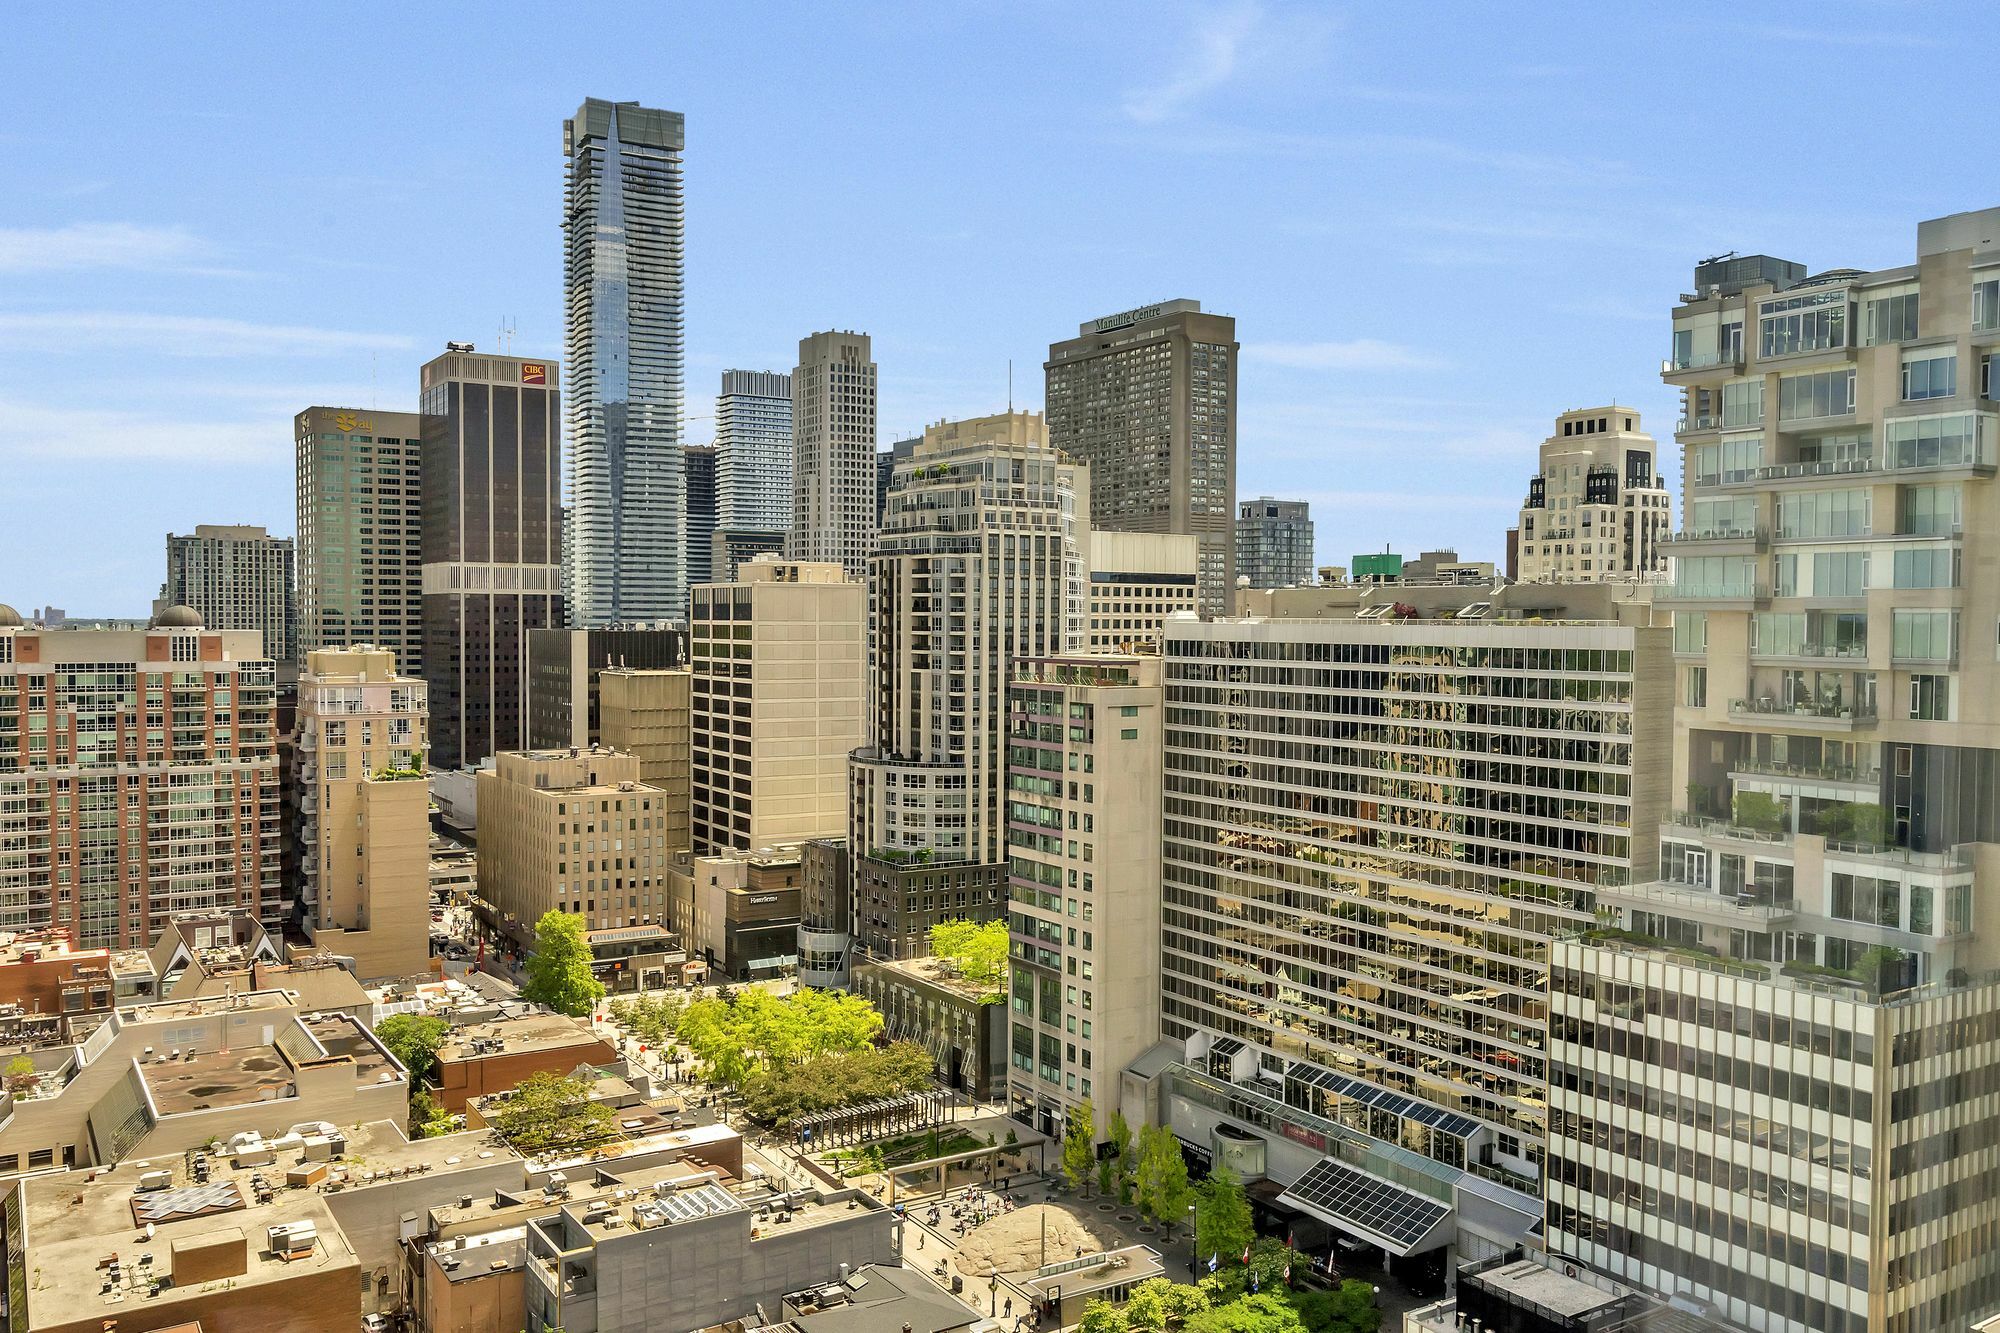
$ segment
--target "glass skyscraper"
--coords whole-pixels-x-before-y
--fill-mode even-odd
[[[582,627],[685,617],[687,596],[687,519],[680,422],[683,410],[683,115],[589,98],[565,125],[565,152],[569,161],[565,211],[567,342],[570,377],[567,459],[574,537],[567,576],[574,623]]]

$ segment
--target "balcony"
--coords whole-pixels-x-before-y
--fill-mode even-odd
[[[1762,552],[1768,545],[1769,531],[1759,525],[1746,528],[1720,527],[1686,530],[1670,533],[1664,539],[1674,554],[1704,552],[1720,554]]]
[[[1675,432],[1677,436],[1715,432],[1721,430],[1723,425],[1720,415],[1705,415],[1683,416],[1677,420]]]
[[[1770,595],[1768,585],[1752,582],[1741,583],[1725,582],[1687,585],[1666,585],[1655,591],[1655,600],[1680,604],[1731,607],[1750,607],[1767,600]]]
[[[1731,347],[1713,351],[1696,352],[1662,359],[1661,376],[1670,383],[1680,383],[1724,373],[1734,373],[1740,370],[1743,360],[1740,348]]]
[[[1782,649],[1752,649],[1751,656],[1754,660],[1810,660],[1815,662],[1829,660],[1865,663],[1868,656],[1867,644],[1835,644],[1807,642],[1788,646]]]
[[[1677,811],[1661,827],[1662,837],[1698,835],[1705,841],[1720,841],[1778,846],[1789,844],[1793,836],[1788,830],[1752,828],[1723,819]]]
[[[1729,766],[1732,777],[1789,779],[1806,782],[1859,787],[1872,791],[1879,790],[1881,774],[1879,767],[1859,767],[1840,765],[1791,764],[1753,757],[1734,761]]]
[[[1797,905],[1793,899],[1765,900],[1753,893],[1726,894],[1710,887],[1667,881],[1598,887],[1598,904],[1656,913],[1737,929],[1767,931],[1787,927],[1797,916]]]
[[[1729,712],[1733,721],[1753,723],[1767,721],[1820,730],[1849,730],[1873,725],[1877,719],[1873,705],[1853,705],[1842,702],[1814,701],[1785,702],[1767,696],[1756,699],[1738,699],[1729,701]]]

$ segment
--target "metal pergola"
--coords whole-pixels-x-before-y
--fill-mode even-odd
[[[839,1109],[805,1115],[792,1120],[791,1127],[797,1142],[806,1147],[841,1146],[876,1139],[893,1133],[931,1127],[943,1123],[951,1100],[949,1094],[942,1089],[914,1092]]]

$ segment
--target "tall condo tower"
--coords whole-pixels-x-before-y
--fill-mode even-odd
[[[569,398],[567,465],[574,531],[568,578],[573,618],[579,627],[685,617],[687,597],[687,518],[680,421],[683,410],[683,271],[682,114],[589,98],[566,124],[565,264]]]
[[[792,376],[793,420],[793,511],[786,551],[793,560],[841,563],[852,578],[866,579],[876,531],[876,470],[877,371],[868,334],[823,331],[800,342],[799,363]]]
[[[717,476],[719,523],[722,527],[783,533],[790,526],[792,514],[792,435],[793,413],[791,376],[772,372],[724,370],[716,410]]]
[[[1053,344],[1045,367],[1048,440],[1051,446],[1090,465],[1092,524],[1112,531],[1193,534],[1199,539],[1199,609],[1207,617],[1226,613],[1235,575],[1236,368],[1239,348],[1233,317],[1202,312],[1199,302],[1181,298],[1083,322],[1077,337]]]

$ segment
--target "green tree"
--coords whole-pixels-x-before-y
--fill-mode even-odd
[[[527,981],[521,992],[524,998],[575,1018],[590,1014],[606,990],[591,971],[592,958],[580,917],[553,909],[543,915],[537,923],[535,948],[527,963]]]
[[[18,1100],[26,1096],[26,1092],[35,1080],[36,1068],[32,1059],[25,1055],[17,1055],[7,1062],[4,1071],[4,1077],[7,1090]]]
[[[1372,1284],[1364,1280],[1347,1279],[1332,1291],[1295,1292],[1291,1299],[1309,1333],[1377,1333],[1383,1316],[1382,1310],[1376,1306]]]
[[[1195,1315],[1185,1323],[1186,1333],[1307,1333],[1306,1327],[1288,1301],[1275,1293],[1259,1292]]]
[[[409,1101],[408,1121],[410,1137],[414,1139],[437,1136],[454,1132],[458,1129],[458,1117],[438,1107],[426,1091],[420,1089],[412,1092]]]
[[[1064,1131],[1061,1156],[1062,1172],[1073,1190],[1079,1188],[1092,1172],[1095,1158],[1094,1143],[1096,1131],[1094,1109],[1090,1099],[1086,1098],[1067,1118]]]
[[[412,1097],[425,1085],[433,1081],[437,1071],[437,1052],[449,1031],[449,1024],[443,1019],[419,1014],[394,1014],[383,1019],[373,1030],[380,1041],[409,1072]]]
[[[1124,1309],[1125,1329],[1132,1333],[1171,1333],[1184,1327],[1187,1320],[1212,1308],[1210,1299],[1200,1288],[1155,1277],[1139,1284],[1133,1290]]]
[[[524,1154],[538,1155],[589,1148],[609,1137],[617,1115],[610,1108],[591,1100],[591,1087],[581,1080],[538,1071],[519,1084],[497,1107],[492,1122],[497,1132],[513,1147]]]
[[[1225,1270],[1232,1264],[1241,1271],[1240,1257],[1256,1238],[1250,1204],[1239,1179],[1227,1167],[1218,1167],[1193,1190],[1200,1253],[1218,1255]]]
[[[1076,1333],[1128,1333],[1130,1326],[1124,1313],[1115,1305],[1100,1299],[1092,1299],[1086,1303],[1076,1328]]]
[[[1136,1145],[1129,1123],[1123,1115],[1122,1109],[1114,1108],[1107,1130],[1107,1137],[1115,1154],[1116,1170],[1115,1174],[1116,1188],[1122,1200],[1129,1189],[1136,1164]]]
[[[989,987],[991,992],[985,1002],[997,1002],[1001,997],[1000,990],[1005,978],[1009,948],[1009,928],[1006,920],[1000,919],[981,924],[964,919],[952,919],[931,926],[929,937],[931,954],[955,962],[963,976],[977,985]]]
[[[1741,827],[1764,832],[1776,832],[1780,830],[1783,813],[1782,808],[1776,798],[1767,793],[1745,790],[1736,793],[1734,799],[1734,822]]]
[[[1149,1124],[1140,1130],[1138,1163],[1135,1175],[1135,1203],[1156,1222],[1170,1228],[1184,1221],[1193,1196],[1188,1180],[1185,1160],[1171,1130]]]

